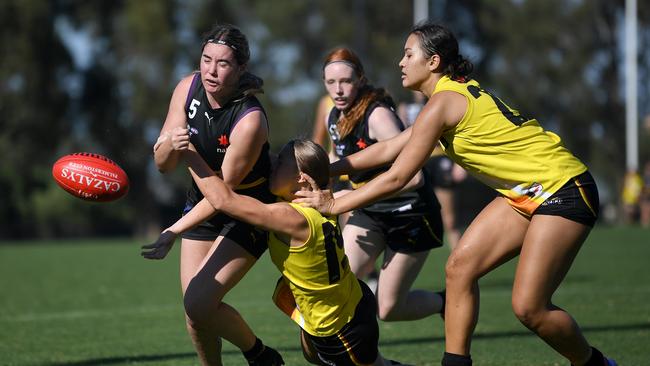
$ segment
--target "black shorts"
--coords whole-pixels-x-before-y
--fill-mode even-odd
[[[546,200],[534,211],[533,215],[547,215],[560,216],[587,226],[593,227],[599,215],[599,196],[597,186],[591,174],[587,171],[571,179],[555,193]]]
[[[377,306],[376,299],[367,285],[359,280],[362,292],[362,297],[356,308],[353,319],[349,322],[335,335],[324,337],[314,336],[302,331],[306,339],[311,345],[322,365],[351,366],[363,364],[372,364],[378,357],[378,346],[379,332],[377,320]]]
[[[410,253],[426,251],[442,246],[443,228],[442,220],[440,212],[421,214],[403,215],[375,213],[361,209],[353,211],[347,223],[349,225],[354,225],[380,234],[385,238],[386,244],[391,250],[401,253]]]
[[[232,218],[224,214],[217,214],[211,219],[200,224],[192,229],[181,234],[182,238],[186,239],[204,241],[214,241],[220,236],[230,239],[236,243],[256,258],[259,259],[266,250],[268,246],[267,242],[268,238],[268,233],[249,224]]]
[[[424,169],[429,175],[431,179],[431,182],[434,187],[449,188],[453,188],[454,183],[452,174],[454,163],[447,155],[436,155],[429,158],[425,165]]]

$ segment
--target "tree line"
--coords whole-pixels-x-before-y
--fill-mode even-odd
[[[237,24],[248,36],[252,48],[250,69],[265,80],[265,94],[260,98],[270,118],[272,150],[295,135],[310,135],[316,101],[324,92],[321,80],[322,59],[329,49],[343,44],[354,49],[361,57],[372,84],[386,87],[397,101],[410,99],[409,93],[401,87],[397,64],[413,18],[411,1],[330,0],[224,1],[193,0],[125,1],[4,0],[0,6],[2,57],[0,61],[0,157],[0,239],[83,236],[148,235],[179,217],[189,176],[181,169],[163,177],[153,166],[151,149],[166,114],[172,90],[180,78],[198,67],[201,37],[216,21]],[[462,1],[430,1],[430,18],[453,28],[461,43],[461,52],[475,64],[475,76],[484,86],[526,114],[535,116],[546,128],[558,132],[573,152],[589,165],[608,199],[617,201],[625,162],[625,127],[622,35],[624,0],[563,1],[559,0]],[[93,204],[74,199],[56,186],[50,175],[51,165],[59,156],[80,151],[104,154],[120,164],[132,180],[129,196],[110,204]],[[650,114],[650,4],[639,1],[639,116]],[[641,163],[650,159],[649,132],[641,127]]]

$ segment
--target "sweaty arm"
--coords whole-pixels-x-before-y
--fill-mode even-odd
[[[187,96],[194,74],[192,74],[182,79],[177,85],[173,93],[171,98],[167,115],[159,137],[154,147],[154,160],[157,167],[160,172],[165,173],[174,169],[178,162],[179,152],[187,148],[189,141],[189,136],[186,130],[187,121],[184,108]]]
[[[309,237],[310,232],[308,223],[303,215],[286,203],[266,204],[252,197],[238,194],[231,189],[225,182],[215,175],[202,158],[194,151],[186,151],[184,155],[194,180],[207,201],[216,209],[232,217],[269,231],[285,234],[298,241],[305,242]]]
[[[378,141],[383,141],[394,137],[400,134],[402,123],[392,111],[384,107],[378,107],[373,110],[368,119],[369,137]],[[424,177],[421,169],[409,182],[396,193],[400,193],[418,188],[424,183]]]

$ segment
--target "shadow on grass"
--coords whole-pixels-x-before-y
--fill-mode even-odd
[[[121,356],[101,358],[67,362],[57,362],[38,364],[41,366],[87,366],[108,365],[127,364],[137,362],[148,362],[165,361],[179,359],[195,358],[197,353],[191,352],[187,353],[174,353],[155,355],[145,355]],[[223,351],[222,354],[233,354],[237,351]]]
[[[607,325],[599,326],[585,326],[581,327],[582,331],[586,333],[593,332],[604,332],[627,331],[650,330],[650,323],[640,323],[636,324]],[[481,339],[495,339],[504,338],[527,337],[536,337],[536,335],[530,331],[524,329],[519,331],[476,333],[473,337],[474,340]],[[439,343],[444,343],[444,337],[434,337],[432,338],[422,337],[416,338],[404,338],[393,340],[380,341],[380,346],[426,343],[430,342]]]
[[[513,281],[511,278],[503,279],[488,278],[480,279],[480,286],[481,290],[498,289],[506,289],[511,290],[513,285]],[[561,282],[564,287],[567,284],[581,284],[595,281],[593,276],[579,275],[573,275],[566,278]]]
[[[86,366],[115,365],[142,362],[169,361],[169,360],[195,358],[196,354],[193,352],[189,353],[175,353],[156,355],[128,356],[100,358],[69,362],[58,362],[39,364],[39,366]],[[606,332],[625,331],[650,330],[650,323],[640,323],[636,324],[629,324],[598,326],[587,326],[582,328],[584,332]],[[380,346],[388,346],[408,344],[422,344],[431,342],[438,343],[444,343],[444,337],[419,337],[417,338],[403,338],[396,340],[388,340],[380,343]],[[523,330],[521,331],[500,332],[486,333],[478,333],[474,335],[474,339],[492,339],[518,337],[531,337],[536,335],[529,331]],[[282,351],[301,352],[301,347],[277,347],[278,351]],[[223,354],[238,354],[238,351],[224,351]]]

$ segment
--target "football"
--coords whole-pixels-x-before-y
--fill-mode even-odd
[[[122,197],[128,192],[129,186],[129,179],[123,169],[111,160],[101,155],[92,153],[81,152],[63,156],[55,162],[52,168],[52,175],[57,184],[66,191],[72,195],[78,198],[89,201],[102,202],[114,201]]]

